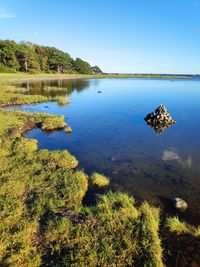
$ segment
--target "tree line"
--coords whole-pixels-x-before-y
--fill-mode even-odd
[[[97,66],[92,66],[87,62],[79,58],[73,59],[69,54],[58,49],[54,47],[43,46],[27,42],[16,43],[15,41],[5,40],[0,40],[0,72],[6,72],[4,73],[13,72],[20,72],[37,73],[41,72],[48,73],[70,73],[91,74],[95,74],[102,73],[101,69]]]

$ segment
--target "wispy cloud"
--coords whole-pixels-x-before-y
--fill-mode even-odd
[[[16,15],[4,9],[1,9],[0,7],[0,19],[4,19],[15,18],[16,16]]]

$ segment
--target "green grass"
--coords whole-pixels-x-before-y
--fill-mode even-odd
[[[66,213],[66,218],[56,217],[51,220],[46,228],[45,237],[52,256],[51,265],[56,263],[60,266],[149,266],[163,266],[161,251],[160,242],[157,242],[157,234],[158,223],[154,225],[147,221],[157,219],[156,214],[149,205],[148,212],[139,211],[135,206],[134,199],[130,197],[126,194],[109,192],[108,194],[100,196],[96,205],[94,208],[82,208],[81,213]],[[148,234],[144,237],[148,245],[144,244],[143,237],[141,233],[143,227],[141,223],[146,222],[145,228]],[[154,239],[157,243],[154,244]],[[75,222],[73,225],[73,219]]]
[[[1,85],[0,88],[0,107],[3,107],[11,105],[31,104],[36,103],[51,101],[55,101],[59,104],[61,105],[65,105],[69,103],[69,99],[68,99],[64,97],[56,97],[37,95],[33,95],[23,94],[23,92],[27,92],[29,91],[28,89],[20,88],[14,86],[8,85]]]
[[[93,186],[102,187],[108,186],[109,184],[109,179],[103,175],[102,175],[98,173],[93,173],[90,178],[90,181]]]
[[[54,100],[60,105],[65,105],[69,103],[69,100],[67,98],[63,97],[59,96],[61,97],[54,97],[53,100]]]
[[[86,79],[93,78],[143,78],[155,78],[160,79],[158,78],[175,79],[185,79],[190,78],[189,76],[179,75],[171,75],[151,74],[108,74],[94,74],[90,75],[86,74],[49,74],[41,73],[37,74],[17,73],[0,73],[0,83],[13,83],[13,81],[17,82],[29,80],[35,80],[56,79],[75,79],[88,78]]]
[[[200,237],[200,226],[196,227],[189,224],[183,221],[183,222],[180,221],[178,217],[168,217],[166,221],[166,225],[170,232],[173,232],[179,235],[182,234],[189,234],[198,237]]]

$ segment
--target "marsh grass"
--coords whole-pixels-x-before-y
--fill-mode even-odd
[[[189,234],[198,237],[200,237],[200,226],[196,227],[189,224],[183,221],[180,221],[178,217],[168,217],[166,221],[166,225],[171,233],[172,232],[173,232],[179,235],[180,234]]]
[[[102,175],[98,173],[93,173],[90,178],[90,181],[93,186],[102,187],[108,186],[109,184],[109,179],[103,175]]]
[[[68,99],[64,97],[61,96],[57,97],[53,97],[52,100],[55,101],[60,105],[66,105],[70,102],[69,99]]]
[[[54,101],[58,103],[60,105],[65,105],[69,103],[69,99],[68,99],[65,97],[59,96],[61,97],[55,97],[39,95],[22,94],[25,92],[29,92],[29,89],[22,88],[12,85],[0,85],[0,107],[3,107],[11,105],[17,105],[28,104],[39,103],[43,102]]]

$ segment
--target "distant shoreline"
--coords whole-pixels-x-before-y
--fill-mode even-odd
[[[1,83],[6,82],[11,82],[32,81],[52,80],[71,79],[80,79],[107,78],[145,78],[166,79],[189,79],[197,77],[200,77],[199,75],[187,75],[159,74],[94,74],[90,75],[84,74],[43,74],[45,73],[40,74],[36,74],[18,73],[0,73],[0,81]]]

